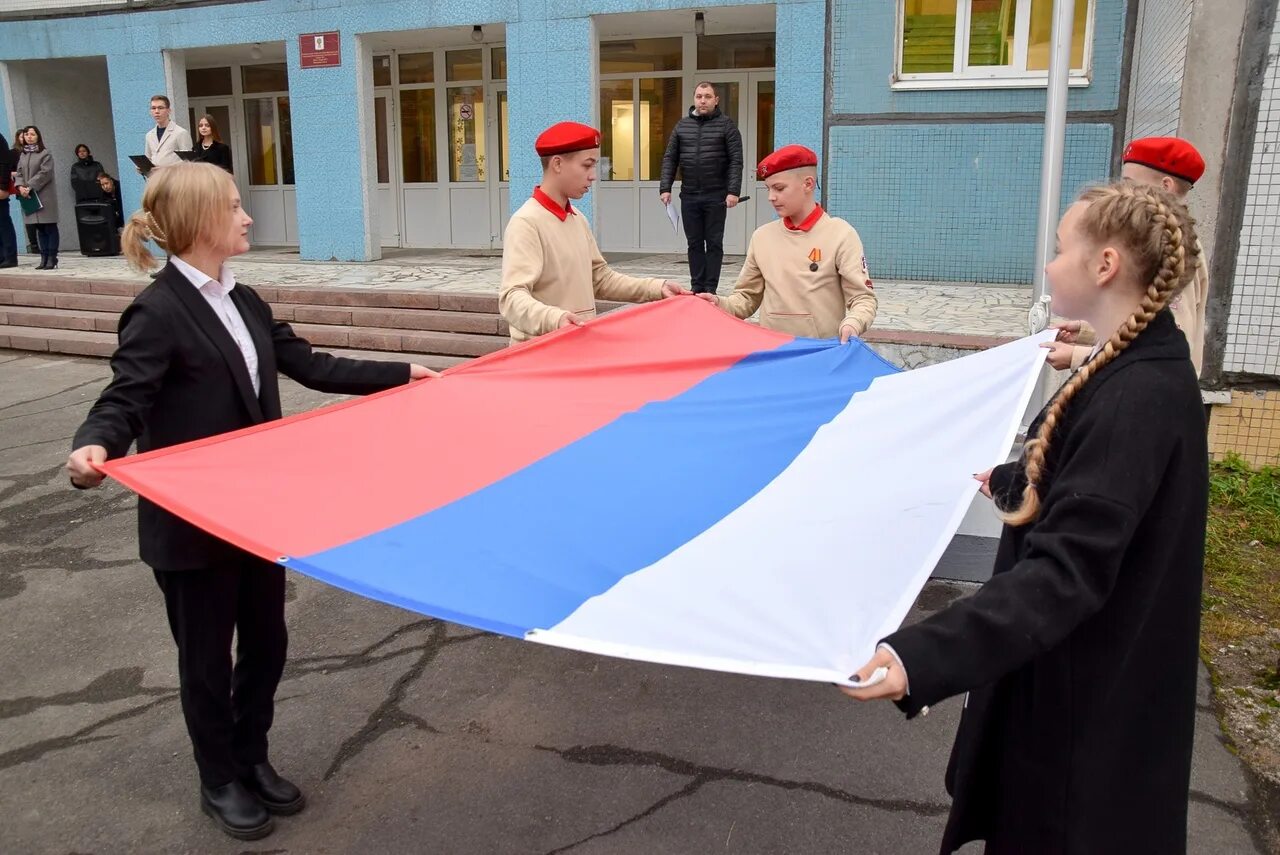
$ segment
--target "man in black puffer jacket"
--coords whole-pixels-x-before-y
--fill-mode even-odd
[[[692,289],[694,293],[716,293],[723,256],[723,238],[727,209],[738,205],[743,171],[743,156],[741,135],[734,121],[720,112],[718,95],[713,84],[703,81],[695,88],[694,107],[677,123],[664,153],[660,184],[661,198],[664,204],[671,204],[671,191],[678,167],[681,175],[681,214],[687,239]]]

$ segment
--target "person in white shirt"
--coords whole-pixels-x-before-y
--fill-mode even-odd
[[[120,317],[118,347],[112,357],[113,377],[76,433],[67,467],[73,485],[84,489],[102,482],[102,463],[126,454],[136,438],[140,453],[262,424],[282,417],[278,371],[312,389],[343,394],[368,394],[438,374],[419,364],[339,358],[315,351],[285,323],[273,319],[271,307],[255,291],[237,282],[226,261],[248,250],[248,218],[231,175],[211,163],[180,163],[154,172],[137,211],[123,230],[123,249],[130,262],[145,271],[158,263],[146,246],[153,241],[169,254],[169,262]],[[164,596],[170,627],[179,650],[178,667],[182,707],[199,772],[201,807],[223,832],[238,839],[259,839],[273,830],[272,814],[295,814],[306,805],[300,789],[276,773],[269,760],[267,736],[273,717],[275,692],[285,664],[284,572],[279,564],[243,550],[140,498],[138,503],[140,558],[151,567]],[[234,668],[231,653],[233,635],[239,638]]]

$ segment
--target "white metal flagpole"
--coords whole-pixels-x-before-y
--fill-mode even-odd
[[[1035,334],[1045,329],[1051,318],[1051,288],[1044,269],[1055,249],[1056,233],[1060,207],[1068,89],[1075,0],[1055,0],[1052,26],[1042,158],[1042,165],[1032,297],[1028,314],[1029,334]],[[1058,386],[1054,370],[1046,363],[1041,374],[1041,379],[1021,428],[1024,435],[1029,423],[1049,399]]]
[[[1031,334],[1044,329],[1050,318],[1050,289],[1044,270],[1054,249],[1056,228],[1059,219],[1069,75],[1075,0],[1055,0],[1052,30],[1045,117],[1036,248],[1031,311],[1029,321]]]

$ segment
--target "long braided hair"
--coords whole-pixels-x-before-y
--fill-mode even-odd
[[[1024,454],[1026,482],[1019,506],[1002,514],[1003,522],[1017,526],[1036,520],[1042,505],[1038,487],[1043,477],[1050,441],[1072,399],[1091,378],[1126,349],[1194,275],[1199,248],[1192,219],[1181,202],[1161,188],[1124,181],[1087,189],[1077,201],[1087,205],[1077,224],[1082,234],[1097,243],[1117,246],[1136,267],[1139,281],[1147,283],[1139,306],[1093,357],[1066,382],[1050,405],[1035,437],[1027,442]]]

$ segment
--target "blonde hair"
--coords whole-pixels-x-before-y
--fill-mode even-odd
[[[1098,354],[1072,376],[1051,402],[1035,437],[1026,443],[1024,457],[1027,482],[1019,506],[1001,515],[1006,524],[1023,525],[1036,520],[1042,507],[1039,491],[1051,438],[1072,399],[1086,383],[1133,342],[1194,274],[1199,247],[1194,228],[1194,222],[1180,201],[1162,188],[1122,181],[1083,191],[1077,201],[1087,205],[1077,224],[1082,235],[1098,244],[1114,244],[1137,269],[1137,281],[1147,283],[1139,306],[1105,343]]]
[[[132,265],[141,271],[149,271],[160,264],[147,248],[147,241],[154,241],[170,256],[183,254],[209,235],[220,229],[231,215],[229,197],[235,190],[233,179],[226,171],[211,163],[183,162],[154,169],[148,178],[140,209],[131,215],[122,233],[122,251]]]

